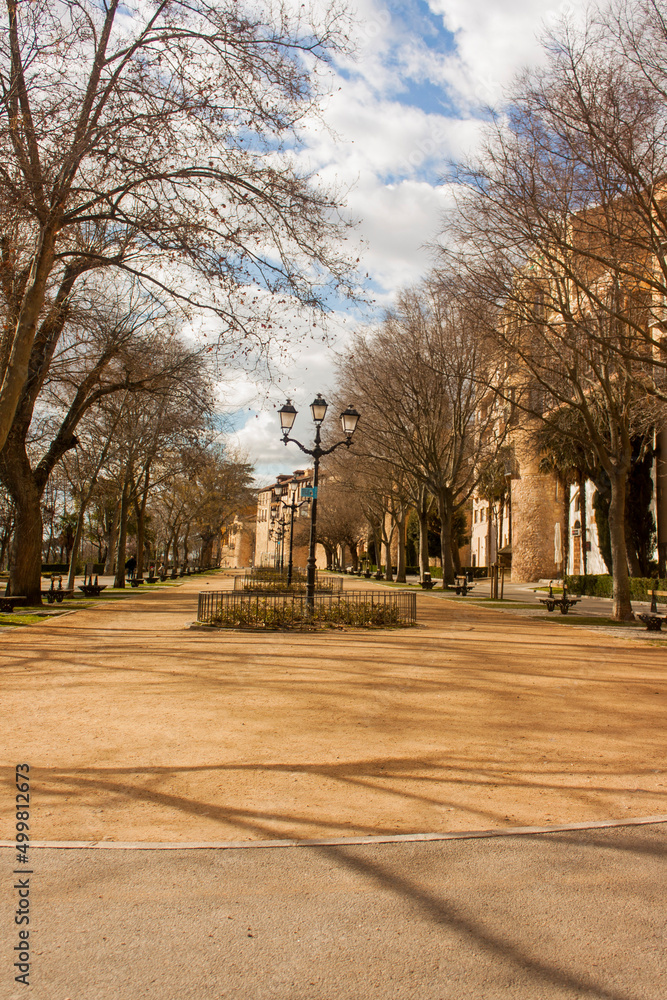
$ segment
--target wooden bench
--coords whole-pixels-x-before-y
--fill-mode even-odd
[[[75,591],[60,588],[60,589],[42,590],[42,596],[46,597],[49,604],[58,603],[62,603],[65,597],[71,597]]]
[[[563,585],[563,593],[561,597],[558,597],[553,594],[553,588],[550,582],[548,596],[544,598],[540,598],[540,603],[545,604],[549,613],[553,612],[558,607],[562,615],[568,614],[569,610],[582,600],[578,597],[568,597],[567,591],[567,587]]]
[[[98,582],[98,575],[95,576],[95,582],[93,583],[92,573],[88,578],[84,573],[84,584],[80,585],[78,589],[82,591],[86,597],[98,597],[102,590],[106,589],[107,585],[100,585]]]
[[[55,575],[51,577],[51,587],[47,590],[42,590],[42,596],[46,598],[49,604],[57,603],[61,603],[65,597],[70,597],[74,593],[73,589],[64,589],[62,586],[62,576],[58,577],[59,586],[55,589]]]
[[[13,613],[16,606],[19,606],[27,604],[27,597],[18,595],[16,596],[10,596],[0,595],[0,611],[6,613]]]
[[[651,604],[649,612],[637,614],[637,618],[645,624],[648,631],[656,631],[660,632],[662,627],[663,622],[667,620],[667,615],[658,615],[657,600],[658,597],[667,597],[667,591],[657,591],[654,589],[651,594]]]
[[[94,597],[98,596],[105,588],[106,590],[107,585],[91,584],[85,584],[83,585],[79,585],[78,589],[82,591],[86,597]]]

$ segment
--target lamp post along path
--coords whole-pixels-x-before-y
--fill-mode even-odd
[[[297,440],[289,436],[298,412],[289,399],[279,411],[284,444],[295,443],[302,452],[313,458],[313,489],[308,559],[307,564],[307,603],[310,610],[314,610],[315,577],[316,569],[317,519],[317,501],[320,459],[343,445],[349,448],[360,416],[356,409],[349,406],[340,415],[342,429],[346,437],[327,449],[321,448],[321,426],[325,418],[328,406],[322,395],[318,394],[310,407],[313,420],[315,424],[315,440],[313,449],[306,448]]]
[[[291,587],[293,571],[293,550],[294,522],[295,512],[311,500],[305,498],[298,503],[296,497],[297,487],[289,492],[291,495],[290,500],[287,504],[283,497],[282,501],[283,505],[290,511],[290,531],[289,552],[287,582],[287,589]]]

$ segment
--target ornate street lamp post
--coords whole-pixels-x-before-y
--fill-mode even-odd
[[[274,560],[277,569],[283,570],[284,552],[284,543],[286,523],[284,510],[281,506],[279,515],[277,505],[275,511],[272,508],[271,517],[271,526],[269,532],[269,538],[274,541],[275,553]]]
[[[305,447],[296,439],[289,437],[297,412],[289,399],[279,411],[284,445],[290,442],[296,444],[301,451],[313,458],[314,466],[309,547],[309,554],[307,564],[307,602],[310,609],[314,610],[315,577],[316,573],[317,513],[317,497],[319,466],[320,459],[343,445],[349,448],[360,416],[356,409],[349,407],[340,414],[341,424],[345,438],[325,450],[321,446],[321,426],[326,415],[328,404],[319,393],[310,407],[313,420],[316,428],[314,448],[310,449]]]
[[[290,511],[290,530],[289,553],[287,583],[287,589],[291,587],[293,568],[293,544],[294,522],[295,512],[307,503],[311,502],[309,498],[304,499],[299,502],[296,501],[296,497],[298,486],[294,485],[290,490],[290,499],[288,503],[283,497],[281,501],[285,508]]]

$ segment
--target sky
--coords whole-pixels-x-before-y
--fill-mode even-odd
[[[234,374],[220,384],[219,399],[226,416],[229,444],[255,465],[258,483],[267,484],[279,473],[305,467],[306,460],[295,446],[282,444],[277,410],[289,396],[299,411],[292,433],[309,445],[313,428],[308,406],[318,392],[326,394],[335,386],[335,360],[353,332],[374,325],[404,287],[417,283],[433,264],[433,249],[452,193],[446,179],[449,164],[476,152],[488,108],[500,105],[503,89],[524,66],[539,64],[542,55],[538,36],[557,21],[582,9],[583,3],[557,3],[546,0],[408,0],[402,3],[352,0],[347,5],[353,16],[354,54],[342,57],[330,70],[330,92],[323,105],[324,124],[304,123],[300,159],[324,183],[346,192],[346,212],[358,222],[348,248],[359,260],[371,301],[365,309],[334,308],[324,327],[318,318],[310,336],[294,346],[289,357],[276,360],[277,375],[271,384],[255,381],[250,375]],[[330,411],[327,422],[338,417]]]

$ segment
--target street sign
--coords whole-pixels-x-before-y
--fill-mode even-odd
[[[313,499],[317,498],[317,487],[302,487],[300,495],[304,499]]]

